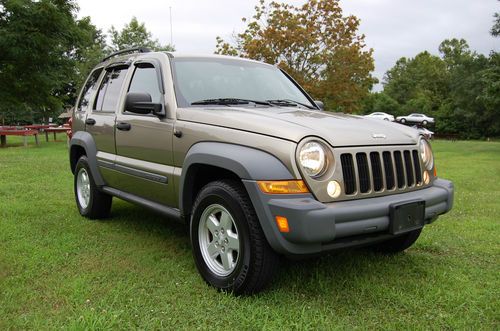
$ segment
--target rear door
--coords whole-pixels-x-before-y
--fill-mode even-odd
[[[165,116],[160,117],[152,114],[142,115],[129,112],[124,109],[118,112],[116,122],[116,153],[115,168],[120,174],[120,178],[113,186],[123,191],[169,206],[175,206],[178,202],[174,192],[172,176],[174,170],[173,165],[172,142],[174,120]],[[149,93],[152,102],[161,104],[165,113],[165,90],[163,82],[160,62],[154,59],[138,61],[130,68],[133,72],[130,82],[126,88],[127,92]]]
[[[86,131],[92,135],[97,149],[97,158],[99,163],[99,167],[105,181],[109,182],[113,174],[108,171],[106,165],[113,164],[116,152],[115,143],[115,134],[114,132],[117,106],[120,104],[120,98],[128,67],[121,64],[106,68],[95,99],[93,104],[92,111],[87,117],[85,121],[86,127]]]

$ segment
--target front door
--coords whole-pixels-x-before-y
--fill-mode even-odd
[[[141,115],[128,112],[124,110],[117,113],[115,134],[116,140],[116,149],[115,170],[120,173],[120,178],[113,186],[123,191],[169,206],[175,206],[177,202],[173,187],[173,157],[172,152],[173,120],[164,117],[160,118],[153,114]],[[132,70],[134,71],[126,92],[147,93],[151,96],[151,102],[162,104],[165,109],[165,98],[159,63],[142,61],[135,64]]]

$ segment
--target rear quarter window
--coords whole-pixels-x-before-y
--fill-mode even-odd
[[[100,68],[93,71],[89,76],[82,90],[81,96],[77,107],[77,111],[87,111],[89,107],[93,93],[97,90],[98,80],[101,74],[103,69]]]

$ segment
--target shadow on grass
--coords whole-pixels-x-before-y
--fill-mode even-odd
[[[360,249],[347,249],[326,253],[322,255],[301,260],[281,259],[280,267],[273,283],[262,295],[273,295],[273,293],[290,291],[308,296],[314,295],[318,298],[335,290],[345,296],[357,293],[364,287],[391,285],[394,290],[407,290],[407,282],[414,281],[424,287],[427,280],[430,276],[428,270],[436,269],[436,260],[428,255],[418,254],[418,250],[411,248],[408,252],[391,256],[372,252],[368,247]],[[179,244],[182,255],[177,258],[191,257],[191,250],[188,226],[169,219],[144,208],[120,201],[115,199],[111,218],[105,222],[128,232],[133,232],[134,236],[143,237],[146,242],[150,236],[159,237],[160,241],[174,242]],[[193,271],[195,270],[193,261],[189,261],[193,266]]]

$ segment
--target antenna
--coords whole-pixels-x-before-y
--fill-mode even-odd
[[[170,27],[171,31],[169,32],[171,32],[170,41],[170,45],[173,46],[173,37],[172,20],[172,8],[171,6],[169,7],[170,13]]]

